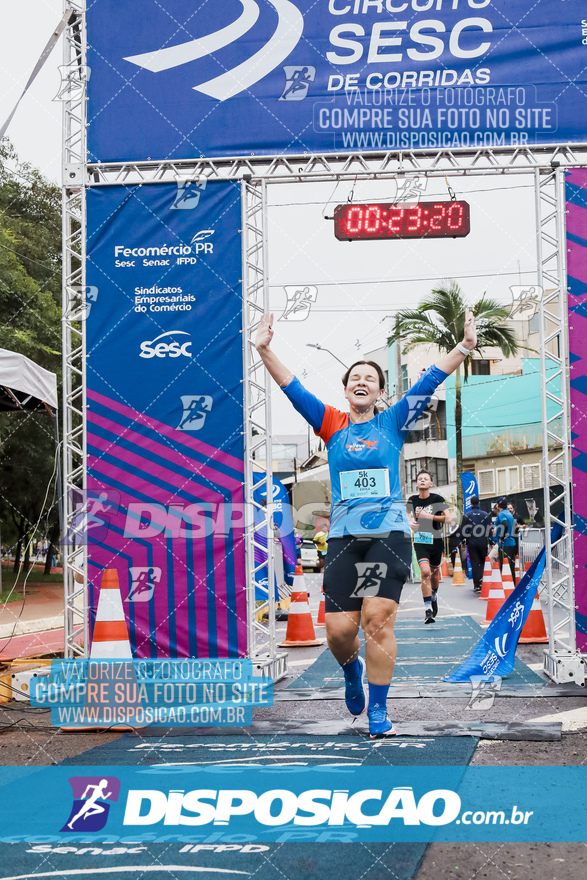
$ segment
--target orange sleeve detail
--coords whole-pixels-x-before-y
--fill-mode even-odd
[[[344,413],[329,405],[325,405],[325,411],[321,427],[319,431],[315,433],[327,444],[333,435],[338,431],[348,426],[349,422],[349,417],[348,413]]]

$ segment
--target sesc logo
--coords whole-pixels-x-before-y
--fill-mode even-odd
[[[176,340],[168,342],[159,341],[166,337],[183,336],[190,336],[190,334],[184,331],[167,331],[151,341],[143,341],[140,345],[140,352],[139,357],[149,359],[154,357],[161,358],[171,357],[176,358],[182,356],[193,357],[189,349],[191,345],[191,340],[181,342]]]

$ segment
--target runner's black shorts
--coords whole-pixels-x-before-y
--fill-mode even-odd
[[[330,538],[325,560],[324,581],[325,613],[361,610],[363,599],[375,596],[391,599],[399,603],[403,586],[409,575],[412,556],[411,537],[403,532],[392,532],[388,535],[364,537],[349,536]]]
[[[444,543],[442,539],[434,539],[432,543],[428,544],[416,542],[414,544],[414,548],[417,560],[427,560],[432,568],[436,568],[441,567],[444,548]]]

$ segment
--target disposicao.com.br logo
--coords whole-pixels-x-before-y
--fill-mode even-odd
[[[127,826],[152,826],[162,823],[166,826],[230,826],[240,830],[259,830],[259,826],[276,827],[292,824],[296,826],[353,826],[364,829],[379,826],[444,826],[452,824],[527,824],[534,812],[520,810],[514,805],[506,809],[487,811],[461,810],[462,804],[458,793],[449,789],[432,789],[416,797],[412,786],[397,786],[390,789],[363,789],[352,792],[346,789],[309,789],[297,792],[281,788],[258,792],[246,789],[175,789],[167,792],[151,789],[132,789],[128,792],[123,823]]]

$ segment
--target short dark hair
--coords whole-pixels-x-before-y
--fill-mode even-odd
[[[430,478],[433,483],[434,479],[432,473],[427,469],[423,468],[418,471],[418,472],[416,476],[416,481],[421,474],[427,474]]]
[[[497,505],[498,508],[504,510],[502,509],[507,509],[508,502],[506,498],[504,497],[503,497],[498,500]]]
[[[470,502],[471,506],[475,506],[475,507],[479,506],[480,500],[478,496],[474,495],[470,497]]]
[[[379,380],[379,386],[381,390],[385,388],[385,376],[380,366],[375,361],[359,360],[352,365],[345,373],[342,378],[342,384],[346,389],[350,375],[354,368],[360,365],[367,365],[373,368],[377,373]]]

